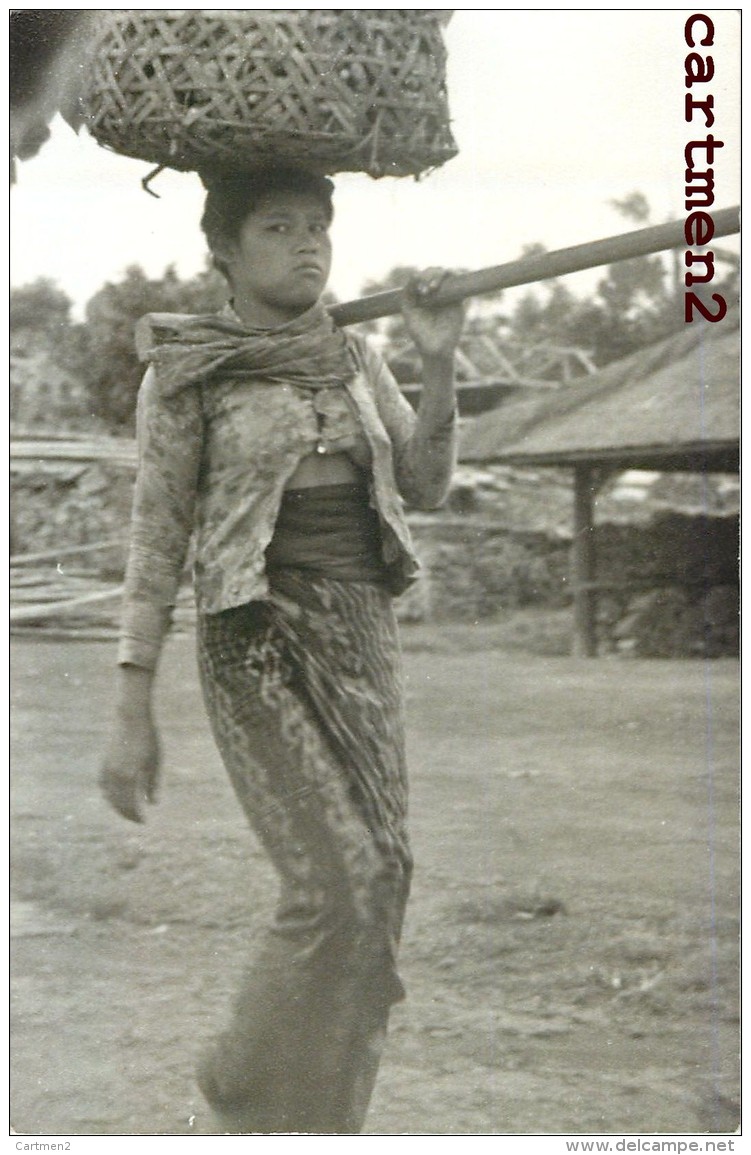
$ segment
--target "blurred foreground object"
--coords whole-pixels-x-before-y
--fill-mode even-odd
[[[24,9],[11,11],[9,15],[9,74],[11,181],[15,180],[15,161],[29,159],[37,154],[50,135],[49,124],[58,112],[76,129],[82,122],[77,118],[79,93],[86,49],[95,13],[87,10],[53,10]]]

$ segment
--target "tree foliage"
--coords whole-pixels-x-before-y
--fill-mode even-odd
[[[172,265],[159,278],[149,278],[140,266],[134,265],[127,269],[121,280],[106,283],[87,303],[84,323],[71,321],[72,301],[54,282],[43,278],[10,292],[11,341],[15,351],[23,355],[45,346],[57,365],[74,375],[84,388],[90,416],[116,433],[133,433],[137,394],[143,372],[135,351],[134,334],[136,322],[147,312],[199,313],[218,310],[226,299],[226,287],[220,275],[209,267],[192,278],[181,279]]]
[[[591,296],[584,299],[577,297],[561,280],[553,280],[531,290],[520,299],[510,318],[511,333],[518,341],[543,341],[576,346],[590,353],[596,365],[602,366],[682,329],[684,325],[684,277],[679,254],[674,251],[617,262],[606,267]],[[651,210],[646,197],[638,190],[610,203],[623,217],[641,226],[651,224]],[[730,267],[723,275],[720,271],[710,290],[724,293],[729,301],[738,297],[738,272],[731,255],[717,251],[717,258],[726,260]]]
[[[43,352],[59,368],[70,374],[77,380],[81,380],[86,371],[86,338],[83,325],[76,324],[71,320],[72,300],[55,282],[47,278],[39,278],[31,284],[11,289],[9,296],[9,325],[11,353],[23,359]]]
[[[72,302],[65,292],[57,286],[55,282],[47,278],[39,278],[28,285],[11,289],[9,303],[9,321],[11,332],[16,336],[27,332],[48,334],[53,337],[69,325],[72,306]]]
[[[602,366],[677,330],[683,321],[678,305],[666,284],[667,274],[660,257],[643,257],[610,265],[597,284],[592,297],[581,299],[559,280],[553,280],[524,294],[510,316],[510,333],[518,341],[533,343],[544,342],[581,348],[591,355],[596,365]]]
[[[135,325],[148,312],[200,313],[217,309],[227,297],[219,274],[207,270],[188,280],[181,280],[171,265],[161,278],[150,279],[138,265],[128,267],[122,280],[105,284],[88,303],[86,311],[86,327],[88,351],[86,376],[93,414],[116,431],[132,431],[137,394],[143,372],[135,351],[134,337]]]
[[[504,292],[474,302],[465,332],[469,341],[474,330],[492,330],[514,345],[549,345],[578,348],[589,354],[597,366],[602,366],[681,329],[684,324],[684,270],[678,253],[649,255],[607,265],[588,297],[577,295],[563,278],[532,284],[510,303]],[[610,203],[624,218],[641,227],[651,223],[651,208],[644,194],[636,190]],[[737,297],[737,267],[733,266],[732,255],[724,253],[715,245],[716,258],[725,262],[725,273],[718,268],[713,284],[704,287],[707,298],[713,292],[724,293],[729,302]],[[402,286],[414,270],[397,266],[383,279],[366,284],[366,292],[373,293]],[[403,343],[405,336],[401,318],[393,318],[380,328],[393,347]],[[522,257],[540,256],[547,250],[537,242],[523,246]]]

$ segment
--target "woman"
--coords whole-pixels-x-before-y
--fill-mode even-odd
[[[462,307],[427,308],[442,274],[426,273],[405,293],[403,315],[422,358],[425,382],[417,416],[404,399],[387,368],[362,338],[337,330],[319,300],[330,270],[331,181],[302,172],[276,169],[210,184],[202,226],[231,291],[231,303],[219,316],[149,316],[139,325],[138,342],[150,365],[138,397],[140,452],[119,659],[118,725],[100,779],[107,799],[127,819],[143,821],[143,799],[154,800],[160,758],[150,699],[153,677],[192,532],[196,531],[194,571],[201,681],[212,729],[239,800],[281,878],[280,906],[238,997],[232,1021],[200,1068],[199,1083],[225,1132],[359,1133],[363,1126],[392,1004],[403,996],[395,959],[410,878],[400,657],[391,599],[410,583],[417,567],[401,502],[431,509],[446,497],[455,451],[453,355],[463,321]]]

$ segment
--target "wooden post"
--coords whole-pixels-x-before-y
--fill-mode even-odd
[[[574,651],[577,656],[594,657],[597,653],[596,616],[596,591],[594,587],[596,568],[594,513],[595,476],[593,467],[582,463],[574,468],[574,531],[572,557],[572,564],[574,584],[574,608],[575,628]]]

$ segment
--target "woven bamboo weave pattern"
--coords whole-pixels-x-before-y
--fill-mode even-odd
[[[448,160],[458,151],[450,131],[445,79],[445,51],[441,28],[448,12],[432,10],[102,10],[93,44],[86,90],[82,98],[86,123],[98,142],[123,154],[177,169],[241,169],[271,162],[300,164],[323,172],[364,171],[373,175],[416,175]]]

